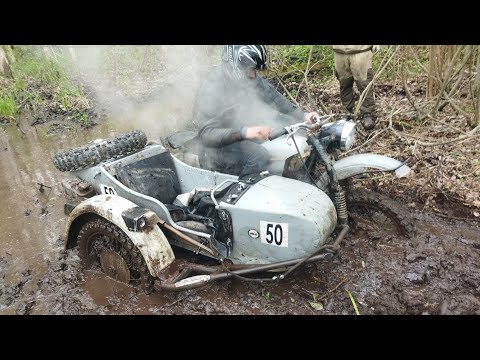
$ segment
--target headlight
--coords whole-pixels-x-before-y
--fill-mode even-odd
[[[322,126],[321,133],[321,137],[327,137],[330,139],[329,143],[333,142],[340,150],[344,151],[349,150],[352,146],[355,140],[356,130],[356,123],[352,121],[348,121],[344,118],[333,123],[326,124]]]
[[[355,140],[356,132],[356,123],[352,121],[345,121],[341,132],[340,145],[340,149],[343,151],[349,150],[352,146]]]

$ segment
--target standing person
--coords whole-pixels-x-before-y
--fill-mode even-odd
[[[355,105],[355,96],[353,88],[354,82],[361,94],[373,78],[372,59],[372,54],[376,52],[380,49],[380,45],[333,45],[335,64],[335,73],[340,85],[340,95],[342,103],[349,113],[353,113]],[[371,86],[365,97],[360,110],[360,118],[366,130],[373,129],[375,125],[374,118],[375,104],[373,90],[373,86]]]
[[[257,71],[265,69],[267,64],[267,51],[265,45],[227,45],[222,49],[221,64],[213,69],[198,91],[194,111],[195,123],[197,127],[200,140],[205,149],[205,158],[203,162],[209,162],[208,167],[216,170],[227,169],[228,172],[243,176],[264,171],[270,159],[270,153],[260,144],[271,136],[272,128],[285,126],[297,122],[306,121],[313,122],[315,116],[319,116],[317,112],[306,112],[289,101],[275,89],[271,83],[257,75]]]

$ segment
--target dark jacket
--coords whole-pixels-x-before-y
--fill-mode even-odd
[[[238,82],[232,81],[224,77],[221,66],[217,66],[209,75],[198,91],[195,107],[194,121],[199,130],[199,136],[203,145],[210,147],[222,147],[241,140],[240,131],[242,127],[255,126],[269,126],[277,128],[303,120],[304,111],[291,103],[284,97],[266,80],[258,76],[254,79],[245,80],[246,87],[237,86]]]

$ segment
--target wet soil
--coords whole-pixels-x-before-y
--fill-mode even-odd
[[[79,123],[66,127],[64,122],[40,122],[31,127],[35,119],[25,118],[20,121],[18,126],[10,124],[0,127],[0,225],[1,232],[0,251],[0,314],[151,314],[200,314],[293,315],[356,314],[355,305],[359,314],[480,314],[480,224],[477,217],[472,216],[472,209],[457,202],[437,202],[435,209],[426,205],[425,199],[418,198],[418,193],[404,184],[387,179],[373,179],[365,185],[388,194],[398,202],[398,212],[407,213],[415,220],[417,231],[410,239],[404,239],[367,224],[361,224],[347,236],[338,253],[329,260],[300,267],[279,283],[247,282],[235,279],[214,283],[203,288],[176,293],[156,293],[146,295],[134,288],[115,281],[96,271],[83,272],[76,248],[68,251],[63,250],[65,219],[63,212],[63,198],[60,182],[67,175],[56,170],[51,161],[53,154],[62,150],[84,144],[96,138],[109,136],[136,128],[133,124],[104,120],[86,131]],[[148,138],[158,138],[158,133],[150,133]],[[52,127],[62,128],[62,131],[51,131]]]

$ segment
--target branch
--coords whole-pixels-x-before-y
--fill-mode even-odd
[[[416,112],[419,114],[419,111],[416,105],[415,104],[414,100],[410,91],[408,88],[406,81],[405,75],[405,71],[404,64],[402,64],[401,71],[401,76],[402,82],[407,98]]]
[[[310,103],[310,107],[313,104],[310,93],[308,83],[308,76],[307,76],[310,69],[309,68],[311,57],[313,50],[313,45],[310,45],[310,49],[307,64],[306,69],[304,73],[305,83],[306,90],[309,103]]]
[[[389,117],[389,124],[388,128],[393,129],[393,120],[392,120],[394,115],[395,115],[400,112],[403,108],[405,106],[401,106],[400,108],[396,110],[397,111],[392,110]]]
[[[413,50],[413,46],[408,46],[408,48],[412,54],[413,54],[418,65],[423,69],[425,73],[428,73],[428,70],[423,64],[418,57],[418,54]]]
[[[452,99],[445,93],[446,101],[448,101],[451,106],[459,113],[463,114],[468,120],[469,123],[470,121],[470,115],[462,109],[457,105],[454,103],[453,99]]]
[[[469,139],[476,136],[480,135],[475,133],[480,129],[480,125],[478,125],[478,126],[468,133],[464,135],[462,135],[454,139],[449,140],[441,141],[434,143],[421,141],[417,141],[416,144],[423,146],[435,146],[444,145],[456,142],[461,142]],[[388,128],[394,132],[394,134],[401,138],[405,137],[412,138],[416,140],[425,140],[422,138],[407,134],[401,134],[398,132],[392,127],[393,128]]]
[[[313,45],[311,45],[306,69],[304,73],[304,77],[307,95],[310,106],[313,106],[314,103],[311,97],[308,84],[308,74],[311,68],[310,67],[311,58],[313,50]],[[319,104],[322,109],[326,115],[328,112],[328,110],[321,101],[322,100],[319,100]],[[315,64],[311,66],[313,67]]]
[[[386,128],[383,129],[377,132],[371,137],[369,139],[358,146],[349,150],[343,153],[345,154],[345,155],[355,151],[361,148],[369,143],[375,138],[381,134],[386,131]]]
[[[275,76],[277,80],[280,84],[284,90],[293,102],[298,106],[299,106],[298,102],[296,100],[291,94],[285,86],[281,80],[276,74]]]
[[[445,91],[447,86],[450,81],[451,74],[453,70],[454,66],[454,64],[458,56],[460,55],[462,48],[463,47],[459,46],[452,59],[445,73],[445,76],[441,86],[441,88],[438,94],[438,96],[432,111],[436,112],[438,108],[440,102],[442,98],[442,95]]]
[[[480,124],[478,124],[475,128],[468,132],[467,135],[472,135],[476,134],[476,132],[480,130]]]
[[[320,301],[324,299],[331,293],[338,289],[341,285],[347,281],[347,277],[345,277],[333,288],[329,290],[318,298],[315,300]]]
[[[370,82],[366,87],[360,96],[359,100],[355,108],[355,109],[354,113],[357,114],[366,96],[366,95],[372,86],[374,82],[383,71],[390,62],[393,57],[397,51],[400,47],[400,45],[398,45],[392,53],[388,59],[382,67],[382,63],[380,66],[382,68],[377,72],[376,72],[373,78]],[[386,55],[382,61],[382,62],[383,64],[383,62],[387,56]]]

